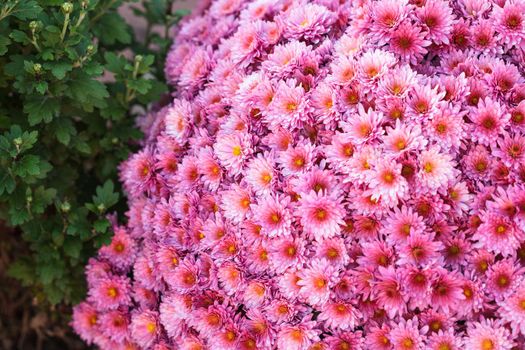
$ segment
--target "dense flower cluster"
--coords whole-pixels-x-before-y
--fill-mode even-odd
[[[121,166],[122,181],[129,196],[128,226],[116,228],[114,239],[88,266],[89,295],[74,311],[73,326],[83,339],[106,349],[136,348],[155,349],[406,350],[505,350],[525,348],[525,2],[521,0],[391,0],[369,1],[216,0],[202,5],[199,13],[182,26],[166,64],[166,75],[177,91],[170,103],[141,121],[147,137],[144,147]]]

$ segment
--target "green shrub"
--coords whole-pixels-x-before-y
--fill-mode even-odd
[[[123,1],[109,0],[87,0],[68,2],[53,0],[4,0],[0,6],[0,220],[15,228],[14,232],[27,242],[33,254],[20,256],[8,272],[33,289],[39,297],[52,303],[77,301],[83,294],[83,266],[98,247],[110,239],[110,224],[107,219],[108,211],[125,210],[119,188],[115,187],[118,163],[126,157],[134,143],[141,135],[134,125],[134,117],[130,111],[143,111],[148,102],[156,100],[167,89],[162,82],[162,58],[155,60],[155,55],[162,57],[170,44],[168,38],[150,31],[156,24],[167,28],[180,18],[181,13],[171,14],[171,1],[145,1],[144,10],[135,10],[136,15],[146,18],[148,31],[145,42],[138,42],[132,34],[132,29],[116,11]],[[120,54],[125,48],[127,55]]]

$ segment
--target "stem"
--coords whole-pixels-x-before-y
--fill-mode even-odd
[[[41,52],[41,48],[39,46],[34,33],[33,31],[32,35],[32,39],[31,43],[34,45],[38,52]]]
[[[71,14],[67,13],[65,14],[65,18],[61,34],[61,41],[62,43],[64,39],[66,34],[67,29],[69,24],[70,19],[70,15]]]

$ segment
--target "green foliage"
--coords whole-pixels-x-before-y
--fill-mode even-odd
[[[183,13],[171,13],[171,0],[154,0],[135,5],[134,13],[148,22],[146,39],[140,42],[132,35],[133,31],[117,11],[123,0],[83,0],[68,2],[53,0],[5,0],[0,3],[0,220],[15,228],[31,249],[33,255],[20,257],[11,267],[9,272],[51,303],[76,302],[83,294],[83,266],[99,247],[110,240],[111,232],[107,214],[111,211],[123,211],[125,207],[117,179],[117,168],[141,135],[134,125],[134,117],[130,111],[143,111],[147,104],[158,99],[167,90],[162,81],[162,63],[170,42],[167,36],[168,28],[182,17]]]

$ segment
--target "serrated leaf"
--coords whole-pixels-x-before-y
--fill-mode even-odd
[[[0,56],[5,54],[8,50],[8,46],[11,42],[11,40],[7,37],[3,35],[0,35]]]
[[[106,219],[101,219],[94,222],[94,230],[100,233],[105,233],[110,226],[110,222]]]
[[[34,18],[43,11],[42,10],[37,1],[33,0],[21,0],[16,6],[12,12],[11,10],[11,15],[21,20],[25,20]]]
[[[46,64],[45,66],[46,68],[51,70],[51,72],[56,78],[60,80],[64,78],[65,77],[67,72],[69,72],[73,69],[73,65],[71,63],[65,62],[52,62],[54,63]]]
[[[24,177],[28,175],[38,175],[40,172],[40,158],[35,155],[24,155],[19,161],[15,163],[15,166],[13,172],[20,177]]]
[[[132,30],[122,17],[121,17],[113,13],[109,12],[102,16],[97,23],[96,27],[93,28],[94,31],[103,44],[108,45],[112,45],[118,42],[125,44],[130,44],[132,39],[130,33]]]
[[[110,71],[117,74],[121,74],[123,73],[123,69],[127,62],[127,60],[122,56],[114,54],[116,53],[111,52],[107,52],[103,55],[106,61],[106,68]]]
[[[0,169],[0,195],[1,195],[5,192],[9,194],[13,193],[14,190],[16,186],[16,184],[14,180],[10,174],[2,169]]]
[[[104,205],[105,209],[109,208],[117,203],[120,195],[116,192],[114,192],[114,185],[111,180],[107,180],[103,186],[98,186],[96,189],[96,194],[93,198],[93,202],[95,206]]]
[[[109,96],[106,86],[102,82],[93,79],[86,75],[81,75],[78,79],[71,82],[69,88],[69,92],[72,98],[82,104],[84,110],[90,112],[93,108],[93,106],[100,107],[105,107],[106,105],[104,99]]]
[[[10,36],[14,41],[19,43],[26,44],[30,43],[30,40],[26,33],[22,31],[18,30],[13,30],[10,35]]]
[[[60,104],[58,100],[50,98],[46,96],[32,96],[24,103],[24,112],[28,114],[28,121],[31,126],[37,125],[43,121],[48,124],[58,112],[60,108]]]
[[[142,79],[138,79],[136,80],[132,80],[128,82],[129,87],[133,89],[139,93],[140,94],[146,94],[152,86],[152,84],[150,80]]]
[[[24,285],[28,285],[34,281],[35,273],[34,269],[31,265],[31,261],[25,260],[20,259],[11,264],[8,269],[8,275],[21,281]]]

